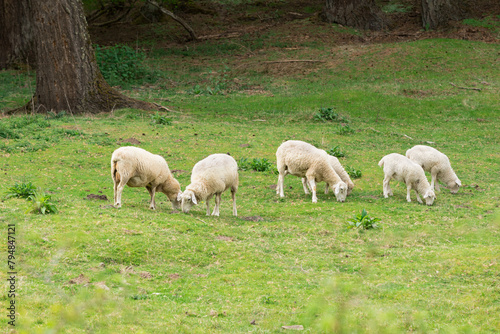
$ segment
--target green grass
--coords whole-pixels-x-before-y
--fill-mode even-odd
[[[1,194],[18,182],[31,182],[46,191],[59,212],[51,215],[25,214],[30,202],[13,198],[0,202],[0,221],[16,224],[18,332],[117,333],[282,333],[282,325],[303,325],[307,333],[495,333],[500,329],[499,244],[500,154],[499,70],[495,65],[499,45],[450,40],[427,40],[408,43],[362,46],[325,46],[303,50],[267,50],[247,58],[195,56],[190,61],[174,52],[149,59],[170,81],[160,81],[153,87],[130,90],[125,94],[164,103],[177,112],[168,113],[171,126],[153,125],[154,112],[120,110],[111,115],[68,116],[19,116],[1,119]],[[184,190],[194,163],[212,153],[229,153],[237,160],[276,162],[275,151],[284,139],[301,139],[326,150],[339,145],[348,154],[339,161],[363,171],[346,203],[336,202],[332,193],[326,195],[319,191],[316,205],[303,192],[299,178],[286,176],[284,200],[275,195],[276,173],[241,170],[237,200],[239,217],[232,217],[230,193],[222,194],[221,217],[206,217],[203,203],[187,214],[173,212],[164,194],[157,194],[157,211],[148,210],[149,197],[145,189],[125,188],[120,209],[112,208],[113,188],[109,170],[110,155],[127,138],[137,138],[143,148],[165,157]],[[382,156],[428,142],[448,155],[464,186],[455,196],[442,189],[432,207],[406,202],[405,186],[393,184],[394,198],[382,198],[383,171],[376,164]],[[0,73],[0,109],[14,108],[29,99],[29,90],[18,91],[18,82],[32,82],[23,73],[4,71]],[[326,105],[347,118],[354,134],[338,135],[336,123],[314,121],[314,115]],[[381,220],[376,230],[348,230],[347,222],[363,210]],[[228,84],[221,94],[193,94],[189,89],[198,84],[204,88],[215,76]],[[279,51],[292,58],[325,60],[319,64],[261,64],[261,60],[280,60]],[[107,195],[108,201],[87,198],[91,194]],[[5,283],[8,269],[5,260],[0,277]],[[8,304],[6,293],[2,293],[2,307]],[[6,316],[1,318],[2,328],[8,328]],[[479,91],[456,88],[461,87],[476,87]]]

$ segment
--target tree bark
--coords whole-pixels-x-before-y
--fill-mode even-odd
[[[10,0],[0,0],[0,69],[5,69],[10,67],[16,63],[34,63],[35,58],[31,48],[32,37],[30,21],[28,15],[28,4],[26,1]]]
[[[326,0],[326,8],[325,13],[329,22],[343,25],[355,28],[369,30],[382,30],[386,25],[386,19],[383,13],[376,5],[374,0]]]
[[[448,25],[449,21],[460,20],[464,18],[465,7],[466,2],[459,0],[421,0],[422,12],[422,22],[423,26],[426,30],[431,29],[435,29],[440,27],[444,27]]]
[[[90,39],[81,1],[67,0],[26,0],[30,10],[30,20],[32,25],[34,38],[33,45],[36,58],[36,89],[33,99],[22,109],[42,113],[53,110],[57,111],[66,110],[73,114],[86,113],[94,113],[126,107],[145,109],[155,109],[153,104],[128,98],[109,86],[98,69],[95,55]]]

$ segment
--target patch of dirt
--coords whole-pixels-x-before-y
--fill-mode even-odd
[[[154,276],[151,273],[147,272],[143,271],[145,272],[140,272],[140,274],[139,274],[141,278],[146,279],[150,279]]]
[[[89,278],[85,277],[84,274],[80,274],[78,277],[71,279],[68,282],[68,284],[79,284],[77,285],[86,284],[90,282]]]
[[[88,194],[90,195],[87,195],[86,199],[90,200],[92,199],[103,200],[108,201],[108,199],[106,195]]]
[[[132,137],[124,140],[123,141],[120,137],[120,141],[117,143],[121,144],[125,143],[129,143],[133,145],[140,145],[141,143],[140,141],[135,138]]]

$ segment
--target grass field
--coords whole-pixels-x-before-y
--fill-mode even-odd
[[[186,52],[180,49],[150,54],[146,61],[160,75],[156,82],[126,88],[126,94],[167,105],[171,112],[146,112],[119,109],[112,114],[77,116],[58,114],[2,118],[0,125],[0,191],[2,198],[15,183],[31,182],[51,195],[59,213],[46,215],[26,213],[31,203],[23,199],[4,199],[0,204],[2,238],[7,239],[7,224],[16,224],[16,333],[282,333],[282,326],[302,325],[306,333],[496,333],[500,331],[500,218],[497,211],[500,200],[500,117],[498,45],[454,40],[428,40],[397,44],[346,46],[311,45],[282,49],[272,47],[260,51],[214,44]],[[318,193],[318,204],[303,192],[299,178],[285,177],[285,199],[277,198],[275,167],[267,171],[241,170],[237,200],[239,217],[232,217],[229,191],[222,196],[221,217],[205,217],[205,204],[198,205],[188,214],[173,211],[165,195],[157,194],[157,211],[148,210],[149,197],[145,189],[125,188],[122,209],[112,208],[113,186],[108,166],[112,151],[137,139],[140,147],[165,157],[184,190],[194,164],[211,153],[229,153],[236,159],[267,159],[274,164],[276,148],[286,139],[300,139],[327,150],[339,145],[346,155],[340,162],[363,172],[345,203],[336,202],[333,194]],[[385,200],[382,195],[383,171],[376,165],[382,156],[394,152],[403,153],[417,143],[431,145],[447,154],[463,186],[455,196],[443,188],[432,207],[406,201],[405,185],[393,183],[394,197]],[[26,103],[34,86],[32,75],[24,72],[0,71],[0,109],[5,110]],[[364,210],[381,221],[379,230],[347,230],[348,220]],[[348,119],[352,134],[342,134],[339,123],[314,120],[320,108],[328,108]],[[0,299],[4,313],[8,305],[7,254],[4,250],[0,279],[4,282]],[[319,62],[265,63],[285,59],[313,59]],[[1,328],[9,328],[7,316],[0,319]],[[107,195],[107,200],[95,199],[88,195]],[[160,118],[171,125],[154,124]]]

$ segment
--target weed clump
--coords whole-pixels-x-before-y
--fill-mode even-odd
[[[320,108],[319,112],[314,115],[314,120],[319,121],[325,122],[329,121],[331,122],[348,123],[349,121],[347,118],[341,115],[334,111],[334,109],[329,107],[330,108]]]
[[[365,230],[371,229],[375,229],[379,228],[378,224],[376,223],[380,221],[380,219],[379,218],[375,218],[368,216],[367,212],[364,208],[361,213],[356,215],[350,220],[347,223],[347,227],[348,229],[359,228]]]
[[[336,146],[330,149],[326,152],[330,155],[334,156],[338,158],[343,157],[345,157],[345,152],[342,151],[339,145]]]
[[[25,213],[31,212],[32,213],[44,214],[57,213],[58,211],[55,205],[52,201],[51,195],[45,192],[38,188],[31,182],[23,182],[19,183],[15,183],[12,187],[8,188],[5,198],[7,199],[12,198],[21,198],[25,199],[31,203],[31,205]]]
[[[151,116],[151,123],[154,125],[171,125],[172,123],[172,119],[164,115],[162,115],[157,112],[156,114]]]
[[[252,170],[260,172],[263,172],[271,170],[273,165],[267,158],[252,158],[254,159],[250,160],[247,158],[241,158],[238,164],[239,168],[240,169],[245,171],[248,170]]]
[[[153,83],[158,78],[155,78],[152,72],[143,65],[146,55],[143,51],[134,49],[125,45],[117,45],[110,47],[101,47],[97,45],[95,46],[97,62],[100,70],[107,82],[112,86],[126,84],[133,84],[145,80]]]
[[[350,166],[345,166],[345,169],[348,174],[351,178],[357,179],[362,177],[362,173],[361,171]]]

